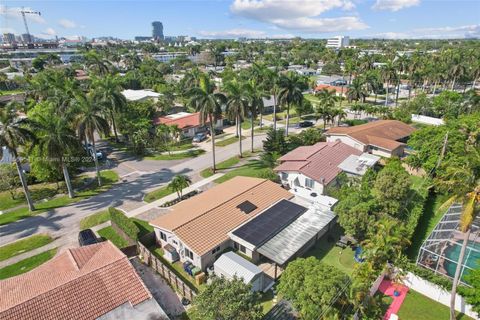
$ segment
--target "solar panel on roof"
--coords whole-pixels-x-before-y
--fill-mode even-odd
[[[237,208],[244,212],[244,213],[248,214],[258,208],[252,203],[248,201],[245,201],[241,203],[235,208]]]
[[[271,207],[239,228],[232,232],[234,235],[244,240],[253,245],[258,246],[262,245],[264,243],[287,226],[300,215],[308,210],[304,207],[290,201],[282,199]]]

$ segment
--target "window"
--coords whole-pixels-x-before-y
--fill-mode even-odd
[[[233,244],[235,250],[239,250],[239,244],[235,242]]]
[[[212,249],[212,254],[214,254],[220,251],[220,246],[216,247],[213,251]]]
[[[163,241],[167,241],[167,239],[166,234],[160,231],[160,237]]]
[[[283,180],[287,180],[288,178],[288,173],[284,172],[281,172],[281,179]]]
[[[184,250],[186,256],[192,260],[193,260],[193,252],[192,252],[186,248]]]
[[[245,246],[241,245],[239,245],[240,249],[239,247],[240,252],[245,253],[246,253],[246,249]]]
[[[307,178],[305,178],[305,186],[308,188],[314,188],[314,182],[315,184],[314,180]]]

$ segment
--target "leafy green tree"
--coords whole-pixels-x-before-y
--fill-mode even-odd
[[[184,175],[176,175],[169,184],[168,187],[176,192],[178,196],[178,199],[181,199],[183,195],[183,189],[187,188],[191,183],[191,179],[188,176]]]
[[[366,98],[368,95],[368,93],[365,87],[365,80],[361,77],[354,79],[348,88],[347,93],[347,97],[349,101],[360,101],[364,103]]]
[[[259,302],[260,301],[257,293],[252,292],[251,286],[244,283],[242,279],[235,277],[231,280],[228,280],[223,277],[218,277],[214,276],[204,290],[198,294],[193,303],[194,312],[193,315],[194,320],[260,320],[263,316],[262,307]]]
[[[325,89],[323,89],[315,93],[315,96],[319,99],[319,103],[317,106],[316,111],[317,115],[323,119],[324,124],[324,128],[326,128],[327,121],[331,118],[333,107],[334,109],[337,99],[333,90],[332,91]]]
[[[273,128],[271,128],[267,133],[266,139],[263,142],[263,146],[264,152],[269,153],[276,152],[281,155],[285,154],[289,150],[287,142],[285,138],[284,130],[283,129],[273,130]]]
[[[316,128],[309,128],[302,131],[296,135],[292,135],[287,138],[288,148],[290,150],[296,149],[298,146],[313,145],[321,141],[325,141],[326,139],[321,130]]]
[[[222,112],[221,109],[222,104],[226,101],[226,97],[222,94],[215,91],[216,89],[214,82],[207,75],[202,73],[199,77],[199,85],[189,90],[188,95],[190,97],[189,104],[191,106],[201,113],[200,114],[202,124],[209,123],[210,127],[212,147],[212,170],[215,174],[216,169],[215,156],[215,137],[214,122],[220,117]]]
[[[30,212],[31,211],[35,210],[22,167],[18,153],[18,148],[22,146],[26,146],[36,140],[36,139],[33,133],[27,126],[30,122],[25,118],[19,118],[14,109],[0,108],[0,146],[5,146],[6,150],[13,156],[17,169],[18,174],[20,179]],[[0,155],[3,155],[3,148],[0,148]]]
[[[2,163],[0,166],[0,176],[2,177],[0,180],[0,192],[4,192],[8,191],[10,194],[12,200],[15,200],[17,196],[17,190],[21,185],[18,174],[15,169],[15,166],[12,164]]]
[[[480,269],[476,269],[471,271],[465,276],[465,280],[469,283],[470,287],[463,286],[459,287],[459,291],[463,297],[465,297],[467,302],[473,307],[472,309],[480,315]]]
[[[322,317],[331,308],[339,308],[348,303],[346,296],[349,290],[349,277],[341,272],[337,269],[321,262],[314,257],[307,258],[299,258],[289,263],[282,275],[278,287],[278,292],[291,302],[303,319],[310,320],[316,320]],[[345,295],[341,295],[342,291]]]

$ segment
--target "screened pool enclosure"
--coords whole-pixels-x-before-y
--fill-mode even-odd
[[[462,207],[458,204],[454,204],[448,210],[422,245],[417,258],[417,264],[433,271],[438,274],[453,278],[455,273],[464,237],[462,232],[458,230]],[[472,270],[480,267],[480,216],[477,216],[473,223],[471,233],[469,238],[462,265],[460,281],[468,285],[465,276]]]

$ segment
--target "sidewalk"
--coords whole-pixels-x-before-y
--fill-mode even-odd
[[[133,217],[150,210],[159,207],[166,202],[171,201],[177,198],[176,192],[171,194],[166,196],[153,202],[137,208],[133,210],[126,213],[126,216]],[[186,194],[199,188],[211,182],[224,175],[223,173],[218,173],[212,176],[211,176],[191,185],[183,190],[183,193]]]

